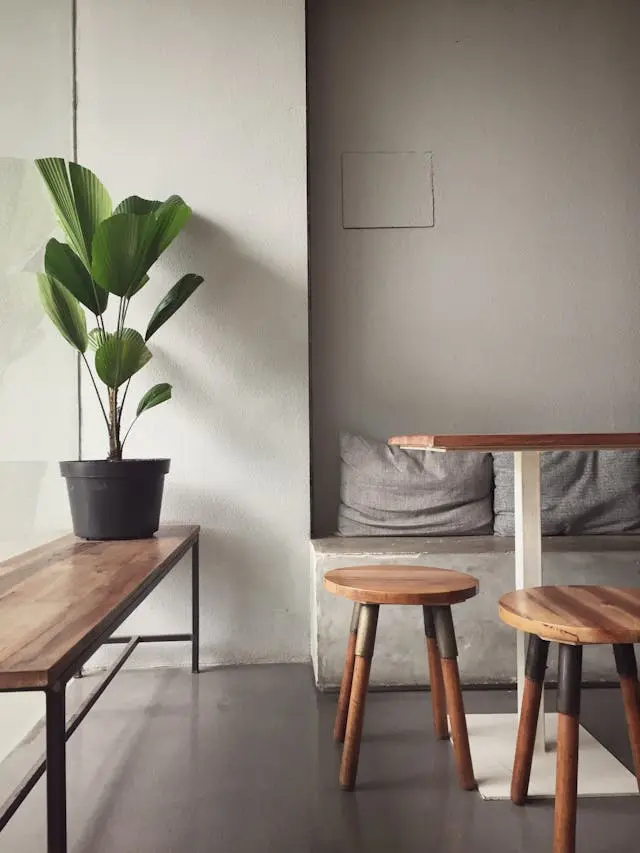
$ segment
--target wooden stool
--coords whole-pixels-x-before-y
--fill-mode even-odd
[[[548,586],[515,591],[504,596],[499,601],[499,617],[509,625],[530,634],[526,667],[526,677],[517,740],[511,791],[511,801],[520,805],[524,803],[528,790],[539,711],[549,646],[551,641],[559,643],[558,731],[553,853],[574,853],[575,849],[582,646],[590,644],[612,644],[621,687],[636,776],[640,787],[640,688],[633,644],[640,642],[640,588],[625,589],[601,586]]]
[[[464,790],[473,790],[476,786],[472,765],[457,660],[457,647],[450,606],[476,596],[479,582],[471,575],[442,569],[414,566],[389,565],[385,566],[365,566],[332,570],[325,575],[324,584],[328,591],[355,601],[334,729],[334,740],[344,743],[340,773],[340,785],[345,790],[353,790],[356,779],[370,669],[374,648],[379,608],[380,604],[421,605],[423,609],[424,623],[430,673],[434,729],[438,739],[448,739],[447,708],[451,724],[454,750],[460,785]]]

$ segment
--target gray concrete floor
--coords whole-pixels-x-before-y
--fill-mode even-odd
[[[507,803],[484,803],[477,794],[457,790],[450,746],[432,738],[428,693],[372,693],[369,698],[357,793],[347,795],[337,788],[339,752],[330,739],[336,695],[316,695],[310,671],[307,666],[264,666],[214,670],[195,677],[183,670],[121,673],[68,744],[70,850],[74,853],[310,853],[429,853],[547,853],[551,850],[553,803],[544,801],[520,809]],[[634,797],[579,801],[578,844],[579,853],[630,853],[639,849],[640,801]],[[583,723],[630,767],[630,757],[618,690],[590,690],[583,693]],[[0,836],[0,853],[45,853],[44,791],[42,781]],[[3,795],[39,749],[38,737],[15,753],[0,769]],[[512,711],[515,701],[511,693],[467,693],[467,711]],[[77,683],[74,692],[90,689],[92,677]]]

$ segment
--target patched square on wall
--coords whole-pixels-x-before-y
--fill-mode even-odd
[[[407,228],[425,228],[434,226],[434,215],[432,157],[431,152],[344,152],[342,156],[342,205],[343,225],[345,229]]]

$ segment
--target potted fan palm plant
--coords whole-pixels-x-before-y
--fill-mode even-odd
[[[170,459],[123,459],[123,452],[131,427],[143,413],[171,398],[172,388],[168,383],[157,383],[141,397],[129,426],[124,425],[125,407],[131,380],[153,357],[147,344],[161,326],[181,307],[203,281],[201,276],[189,273],[181,277],[160,302],[150,319],[144,335],[126,324],[130,300],[149,282],[149,270],[182,230],[192,211],[178,195],[161,202],[130,195],[114,208],[108,192],[93,172],[83,166],[57,158],[38,159],[35,163],[49,191],[66,243],[53,238],[45,245],[44,272],[38,275],[40,298],[45,311],[65,340],[80,354],[96,394],[108,436],[107,459],[60,462],[61,473],[66,477],[75,534],[86,539],[131,539],[151,537],[158,529],[164,480],[170,464]],[[93,328],[89,331],[86,311],[96,320]]]

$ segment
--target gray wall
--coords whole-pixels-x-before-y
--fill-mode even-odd
[[[498,1],[486,0],[310,0],[309,13],[313,444],[315,533],[333,530],[338,489],[337,436],[339,429],[362,430],[379,437],[406,431],[469,432],[637,429],[640,400],[640,307],[638,222],[640,218],[640,4],[631,0]],[[435,222],[434,228],[343,230],[341,215],[341,153],[358,151],[433,151]]]

